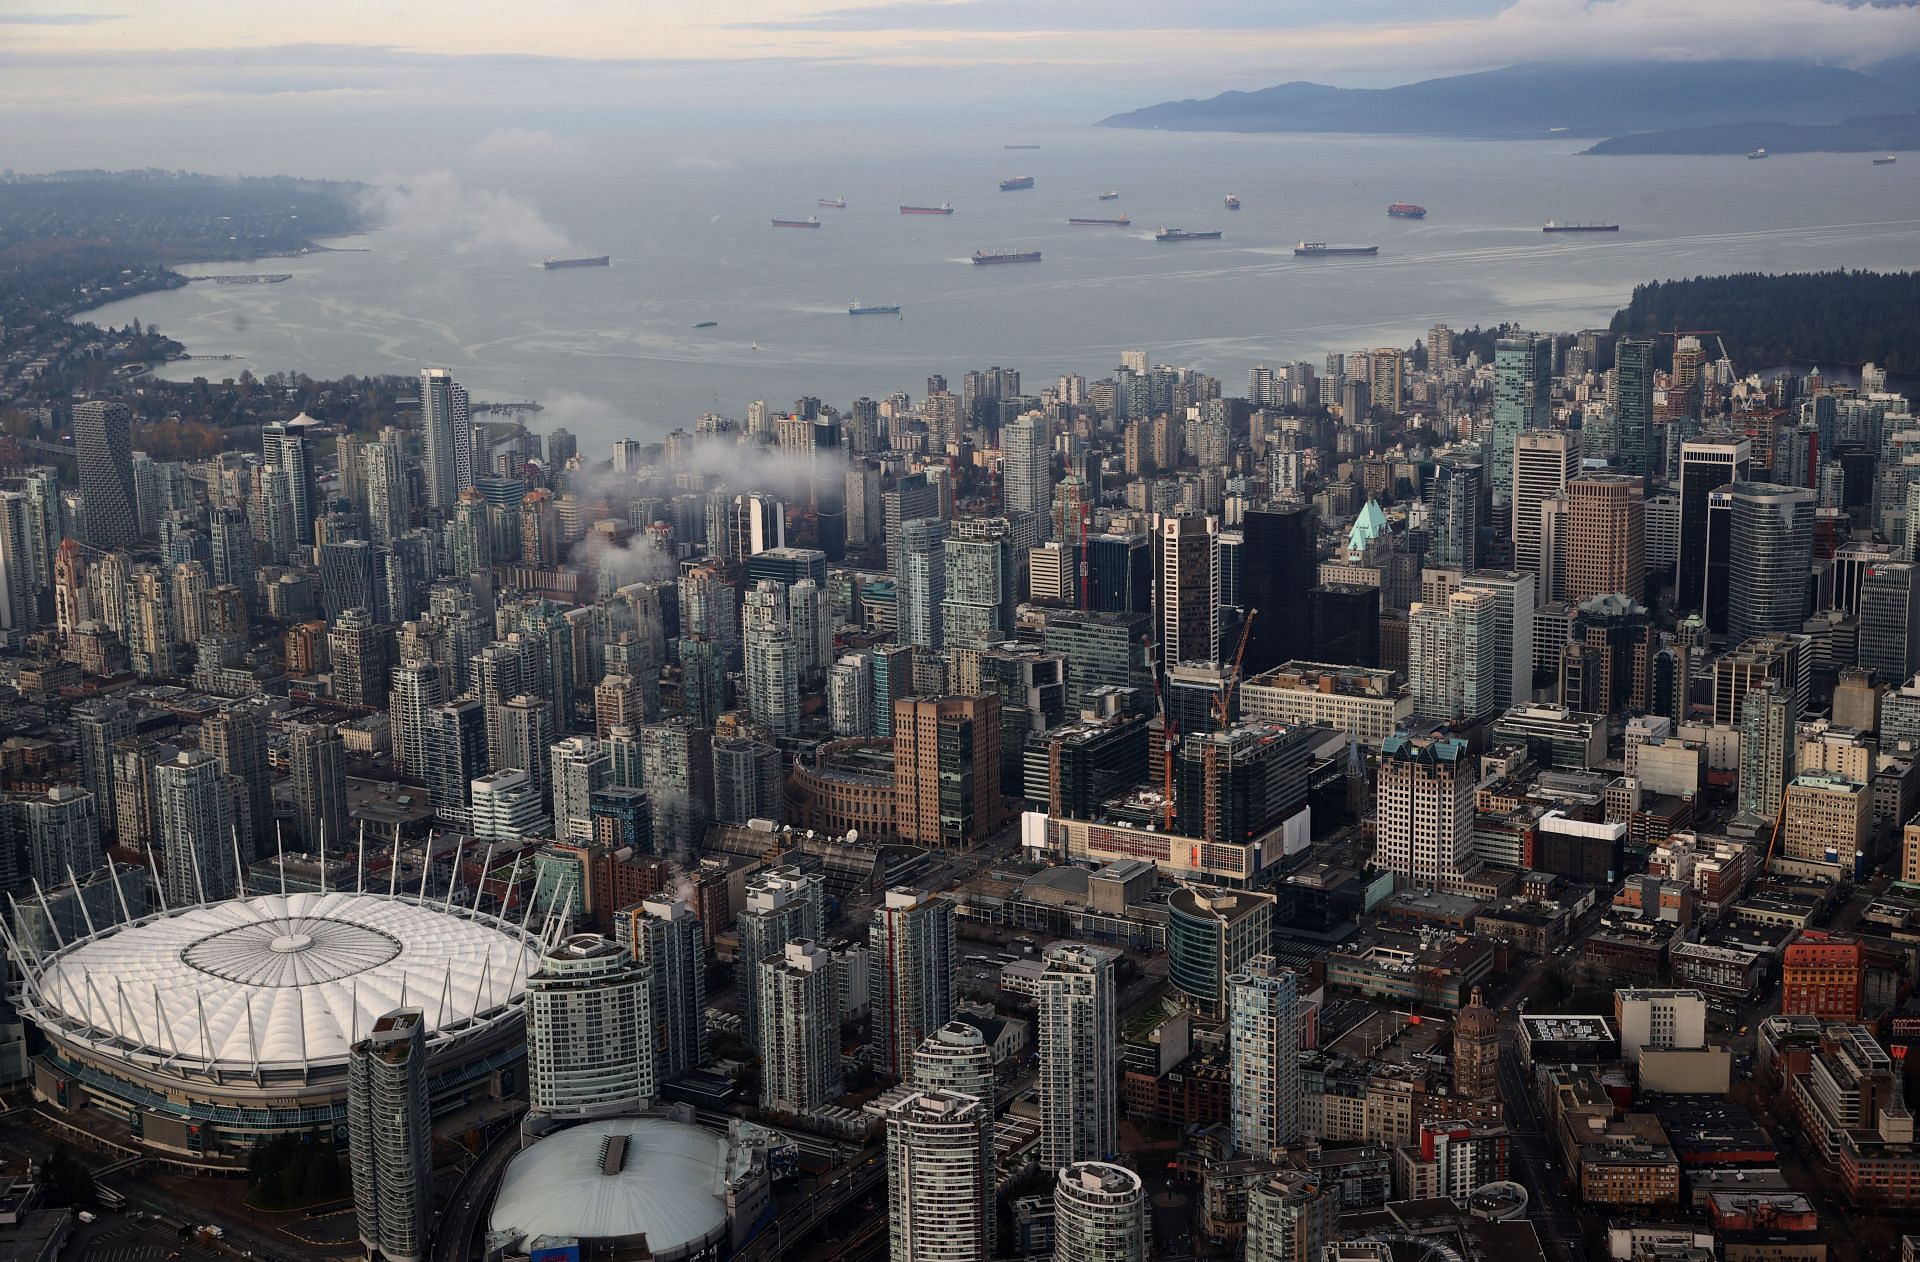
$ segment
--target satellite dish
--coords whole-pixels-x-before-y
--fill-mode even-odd
[[[857,829],[851,828],[847,831],[846,839],[849,845],[857,842],[859,835]]]

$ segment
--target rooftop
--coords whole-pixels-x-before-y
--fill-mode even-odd
[[[727,1232],[726,1189],[730,1163],[727,1139],[701,1128],[664,1119],[640,1117],[584,1123],[543,1138],[516,1155],[507,1167],[489,1221],[490,1231],[525,1243],[542,1236],[601,1240],[643,1237],[655,1256],[713,1239]]]

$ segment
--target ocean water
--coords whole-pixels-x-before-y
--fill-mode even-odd
[[[176,380],[297,369],[316,377],[450,367],[479,400],[539,399],[549,407],[539,428],[565,422],[592,448],[626,435],[656,436],[712,409],[738,418],[750,400],[922,393],[927,375],[998,365],[1020,367],[1035,390],[1062,372],[1104,375],[1127,348],[1217,374],[1238,393],[1250,367],[1382,344],[1408,345],[1435,322],[1572,330],[1605,323],[1638,281],[1733,271],[1920,267],[1920,157],[1877,168],[1862,154],[1768,158],[1577,157],[1577,143],[1469,141],[1395,137],[1241,136],[1119,131],[1072,126],[1018,134],[902,135],[853,129],[803,139],[774,135],[704,149],[670,137],[419,176],[391,204],[396,226],[341,244],[366,250],[186,271],[292,271],[293,280],[272,286],[195,285],[111,304],[89,318],[117,326],[137,317],[218,360],[171,363],[162,374]],[[1299,239],[1379,244],[1378,258],[1294,258]],[[1040,264],[973,267],[972,251],[1041,249]],[[609,269],[542,270],[547,253],[611,254]],[[1592,236],[1542,234],[1545,220],[1619,222],[1622,231]],[[1222,241],[1161,244],[1151,238],[1160,226],[1224,230]],[[1068,226],[1068,215],[1131,215],[1130,228]],[[903,306],[902,318],[847,316],[853,300]],[[899,203],[955,205],[952,217],[900,216]],[[1421,222],[1387,218],[1393,200],[1425,204]],[[771,217],[820,217],[820,229],[774,229]],[[1032,174],[1035,190],[1000,193],[998,179]],[[845,211],[815,206],[844,195]]]

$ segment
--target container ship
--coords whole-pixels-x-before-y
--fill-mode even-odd
[[[591,257],[569,258],[564,259],[549,257],[543,261],[543,267],[549,270],[568,268],[595,267],[606,267],[610,265],[610,256],[603,255]]]
[[[899,210],[902,215],[950,215],[954,213],[953,207],[948,203],[943,203],[938,206],[926,206],[900,205]]]
[[[1067,223],[1074,225],[1128,226],[1132,223],[1130,217],[1124,214],[1116,217],[1069,217]]]
[[[1619,224],[1579,223],[1561,223],[1549,220],[1543,227],[1543,232],[1552,233],[1583,232],[1616,232],[1620,230]]]
[[[1389,205],[1387,212],[1390,217],[1412,219],[1423,219],[1427,213],[1426,208],[1417,204],[1402,202],[1397,202]]]
[[[805,220],[773,218],[772,226],[784,228],[818,228],[821,224],[817,216],[810,216]]]
[[[1155,234],[1155,240],[1162,242],[1174,242],[1204,240],[1219,240],[1223,234],[1221,230],[1190,231],[1179,228],[1163,228]]]
[[[1103,201],[1117,200],[1120,195],[1117,190],[1109,190],[1098,193],[1098,200]]]
[[[902,309],[899,305],[866,305],[856,300],[848,307],[848,315],[853,316],[900,314]]]
[[[847,203],[844,197],[818,199],[817,204],[820,208],[843,209],[847,208]]]
[[[1377,245],[1332,244],[1321,242],[1312,242],[1302,241],[1296,245],[1293,253],[1297,256],[1370,256],[1377,255],[1379,249]]]
[[[1241,209],[1241,201],[1236,194],[1228,194],[1224,199],[1224,204],[1227,209],[1232,210],[1237,210]]]
[[[1014,191],[1034,188],[1036,180],[1031,176],[1020,176],[1001,180],[998,186],[1001,191]]]
[[[972,264],[977,265],[1039,262],[1042,256],[1039,250],[1021,251],[998,252],[976,251],[972,256]]]

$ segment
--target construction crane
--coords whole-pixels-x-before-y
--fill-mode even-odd
[[[1783,784],[1766,854],[1763,860],[1762,872],[1764,873],[1773,856],[1782,826],[1787,799],[1786,786]]]
[[[1166,831],[1172,833],[1175,817],[1173,788],[1175,751],[1177,743],[1177,725],[1167,709],[1161,684],[1159,664],[1156,662],[1151,673],[1157,710],[1162,724],[1162,762],[1163,824]],[[1151,647],[1151,635],[1143,637],[1143,646]]]
[[[1677,339],[1684,336],[1695,337],[1713,337],[1720,352],[1718,363],[1725,365],[1727,376],[1731,379],[1733,375],[1732,363],[1720,330],[1661,330],[1657,335],[1672,338],[1677,345]]]
[[[1252,623],[1259,612],[1257,608],[1249,608],[1242,626],[1235,653],[1227,670],[1223,676],[1223,686],[1215,701],[1217,720],[1222,731],[1226,730],[1231,724],[1231,698],[1238,684],[1241,667]]]

